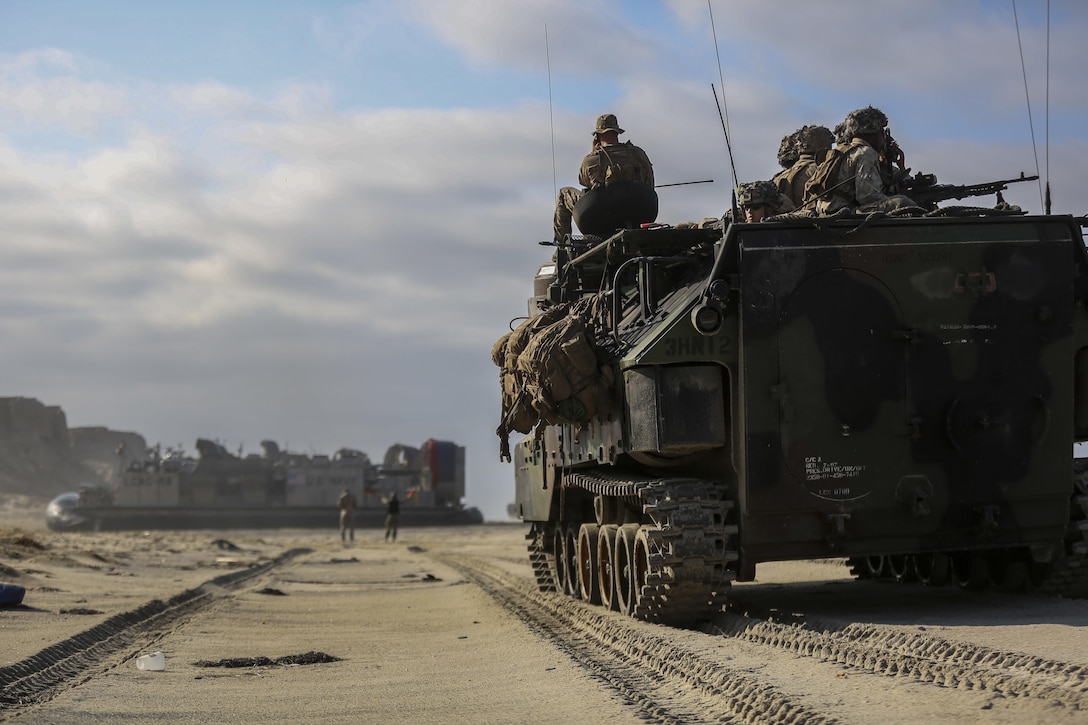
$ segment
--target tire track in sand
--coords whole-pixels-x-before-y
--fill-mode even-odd
[[[446,554],[434,554],[434,558],[459,571],[543,637],[555,643],[585,669],[640,709],[646,719],[655,722],[700,722],[781,723],[785,725],[829,725],[839,720],[829,715],[812,711],[795,699],[745,671],[730,667],[718,659],[710,660],[685,644],[683,635],[700,635],[600,613],[570,598],[538,592],[534,584],[482,559]]]
[[[1010,652],[927,634],[885,629],[855,622],[840,627],[787,624],[726,612],[715,619],[708,632],[780,649],[799,655],[841,664],[874,674],[911,679],[920,683],[991,692],[1012,698],[1033,698],[1088,711],[1088,667],[1017,652]]]
[[[686,648],[686,637],[702,637],[694,632],[665,628],[615,616],[565,596],[539,592],[532,581],[498,562],[466,557],[435,556],[454,567],[547,638],[558,643],[590,671],[634,701],[641,697],[647,711],[660,720],[685,720],[683,713],[695,709],[694,721],[721,720],[747,722],[835,722],[835,717],[814,710],[799,698],[777,689],[750,673],[750,668],[739,669],[707,654],[705,639]],[[832,624],[784,623],[725,611],[703,629],[704,635],[733,639],[823,663],[841,665],[853,671],[939,689],[933,693],[947,698],[954,691],[974,691],[1064,708],[1068,712],[1088,710],[1088,666],[948,639],[928,633],[912,632],[859,623]],[[675,702],[674,692],[698,692],[698,708]]]
[[[77,685],[91,678],[105,667],[114,664],[138,646],[143,646],[193,614],[222,599],[225,594],[309,551],[305,549],[292,549],[265,563],[228,573],[212,579],[195,588],[185,590],[165,601],[155,599],[135,609],[112,616],[92,628],[54,644],[23,660],[0,668],[0,713],[8,713],[12,708],[27,707],[49,700],[61,689]]]

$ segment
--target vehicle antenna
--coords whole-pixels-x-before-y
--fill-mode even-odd
[[[708,10],[710,17],[713,39],[719,74],[719,80],[723,88],[722,97],[722,102],[719,103],[716,90],[712,84],[712,90],[721,121],[727,147],[733,179],[733,188],[737,186],[738,181],[731,144],[728,123],[727,104],[723,114],[723,106],[725,103],[724,82],[713,15],[711,0],[707,0],[708,4]]]
[[[1032,146],[1035,157],[1036,169],[1036,176],[1040,175],[1040,168],[1034,131],[1031,109],[1027,78],[1017,13],[1016,8],[1016,0],[1012,0],[1012,4],[1022,69],[1024,83],[1026,104],[1028,112],[1029,126],[1032,142]],[[1040,203],[1045,206],[1043,195],[1042,185],[1040,185]]]
[[[1046,77],[1045,110],[1044,156],[1045,168],[1045,193],[1044,210],[1047,215],[1051,214],[1051,199],[1049,173],[1049,98],[1050,76],[1050,0],[1047,0],[1046,23]]]
[[[554,121],[552,91],[552,80],[550,64],[550,46],[548,38],[547,26],[546,23],[544,27],[545,33],[546,55],[548,79],[549,107],[550,130],[551,140],[551,152],[553,176],[553,195],[558,196],[556,165],[554,133]]]
[[[653,187],[655,188],[661,188],[677,186],[708,183],[713,183],[713,179],[708,179],[706,180],[689,181],[681,182],[677,182],[662,184],[658,184]]]

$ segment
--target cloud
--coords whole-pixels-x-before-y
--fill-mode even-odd
[[[560,0],[544,4],[530,0],[416,0],[410,4],[411,17],[428,28],[440,39],[463,54],[468,61],[478,67],[512,67],[539,72],[546,70],[549,54],[553,70],[594,76],[615,77],[652,63],[656,55],[656,45],[647,31],[628,22],[622,3],[605,0],[590,1]]]
[[[13,56],[0,56],[0,118],[8,129],[33,129],[43,125],[60,127],[80,136],[94,135],[101,125],[103,119],[121,114],[128,107],[129,97],[125,89],[102,81],[82,79],[79,62],[72,54],[62,50],[49,48],[21,53]]]
[[[72,425],[107,425],[190,446],[198,434],[253,448],[262,437],[329,452],[347,444],[378,458],[389,444],[445,437],[469,446],[470,496],[497,517],[513,497],[511,468],[497,463],[498,374],[488,358],[491,344],[526,307],[536,266],[548,258],[555,184],[572,185],[597,113],[617,112],[629,138],[649,152],[660,183],[714,178],[715,182],[661,190],[661,221],[674,222],[720,215],[728,205],[734,163],[742,182],[774,174],[779,139],[806,122],[832,126],[853,108],[873,102],[888,112],[911,165],[951,183],[970,183],[1035,171],[1014,34],[1004,10],[978,14],[979,6],[927,2],[862,14],[860,4],[815,13],[811,3],[782,3],[768,23],[766,3],[714,3],[726,87],[719,84],[705,6],[677,1],[649,19],[627,3],[423,2],[368,4],[311,23],[324,51],[340,59],[381,52],[383,39],[439,41],[479,74],[543,74],[543,25],[548,24],[554,70],[566,75],[561,101],[549,108],[546,88],[490,103],[347,103],[333,70],[245,86],[218,78],[109,81],[94,58],[50,48],[0,58],[0,208],[5,217],[5,244],[0,245],[0,330],[6,394],[35,396],[65,409]],[[1078,175],[1088,166],[1088,148],[1080,137],[1079,57],[1063,43],[1085,30],[1085,12],[1061,5],[1065,21],[1052,40],[1052,178],[1057,211],[1085,213],[1088,202]],[[1038,100],[1039,25],[1022,18],[1033,100]],[[713,81],[729,107],[732,164],[709,86]],[[1010,190],[1008,200],[1039,210],[1037,187]],[[38,144],[26,140],[43,127],[54,135]]]
[[[267,112],[269,104],[255,97],[251,93],[230,87],[220,82],[205,81],[200,83],[175,87],[167,90],[171,102],[182,111],[197,114],[207,114],[217,117],[245,117]]]

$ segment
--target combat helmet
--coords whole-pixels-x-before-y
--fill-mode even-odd
[[[858,109],[848,114],[845,120],[845,131],[850,137],[866,134],[880,133],[887,126],[888,120],[886,115],[876,107],[869,106],[862,109]]]
[[[618,134],[622,134],[626,131],[619,127],[616,115],[612,114],[602,114],[597,120],[593,136],[610,131],[614,131]]]
[[[831,148],[832,144],[835,140],[835,137],[829,129],[823,126],[811,125],[804,127],[797,132],[798,140],[798,146],[801,153],[809,153],[814,154],[820,151]]]
[[[790,169],[799,159],[800,151],[798,145],[798,136],[804,129],[804,127],[782,138],[778,152],[777,158],[778,162],[783,169]]]
[[[846,122],[842,121],[837,124],[832,132],[836,143],[841,144],[846,144],[850,142],[851,138],[846,135]]]
[[[737,187],[737,203],[741,206],[753,206],[763,204],[778,210],[780,205],[778,189],[772,181],[756,181],[742,184]]]

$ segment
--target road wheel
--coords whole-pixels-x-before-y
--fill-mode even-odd
[[[950,575],[950,559],[948,554],[938,553],[915,554],[915,567],[920,582],[927,586],[944,586],[949,583]]]
[[[986,588],[989,584],[989,575],[986,555],[978,552],[957,552],[951,556],[951,568],[952,580],[955,585],[963,589],[979,591]]]
[[[570,576],[569,565],[570,559],[567,552],[566,544],[567,538],[565,526],[557,526],[553,536],[553,546],[556,574],[556,581],[557,591],[561,593],[567,593],[569,590],[569,584]]]
[[[601,604],[601,599],[600,585],[598,579],[598,551],[599,527],[595,524],[582,524],[578,531],[577,544],[577,567],[580,595],[581,599],[593,604]]]
[[[613,524],[599,526],[598,545],[598,580],[601,604],[606,608],[618,612],[618,603],[615,593],[615,578],[613,557],[615,553],[615,546],[617,538],[618,526]]]
[[[635,561],[634,550],[635,538],[640,528],[638,524],[627,524],[620,527],[618,531],[615,545],[616,549],[613,559],[615,584],[619,610],[623,614],[632,615],[634,611],[635,591]]]
[[[991,553],[987,560],[988,571],[991,585],[998,591],[1007,592],[1023,592],[1027,590],[1030,582],[1029,569],[1030,559],[1025,551],[1021,549],[999,549]]]
[[[577,541],[579,528],[575,525],[571,524],[565,528],[566,534],[564,543],[567,560],[567,572],[568,572],[566,593],[570,596],[576,598],[580,598],[580,590],[578,562],[578,550]]]
[[[865,575],[861,578],[870,579],[879,579],[886,575],[886,557],[882,555],[876,556],[868,556],[863,559],[861,563]]]
[[[650,599],[650,590],[647,586],[647,580],[650,568],[650,544],[646,529],[641,527],[635,538],[633,559],[634,571],[634,599],[632,605],[637,617],[644,618],[650,613],[653,603]]]
[[[916,581],[918,577],[914,559],[912,555],[893,555],[887,557],[887,564],[888,573],[898,582],[906,583]]]

